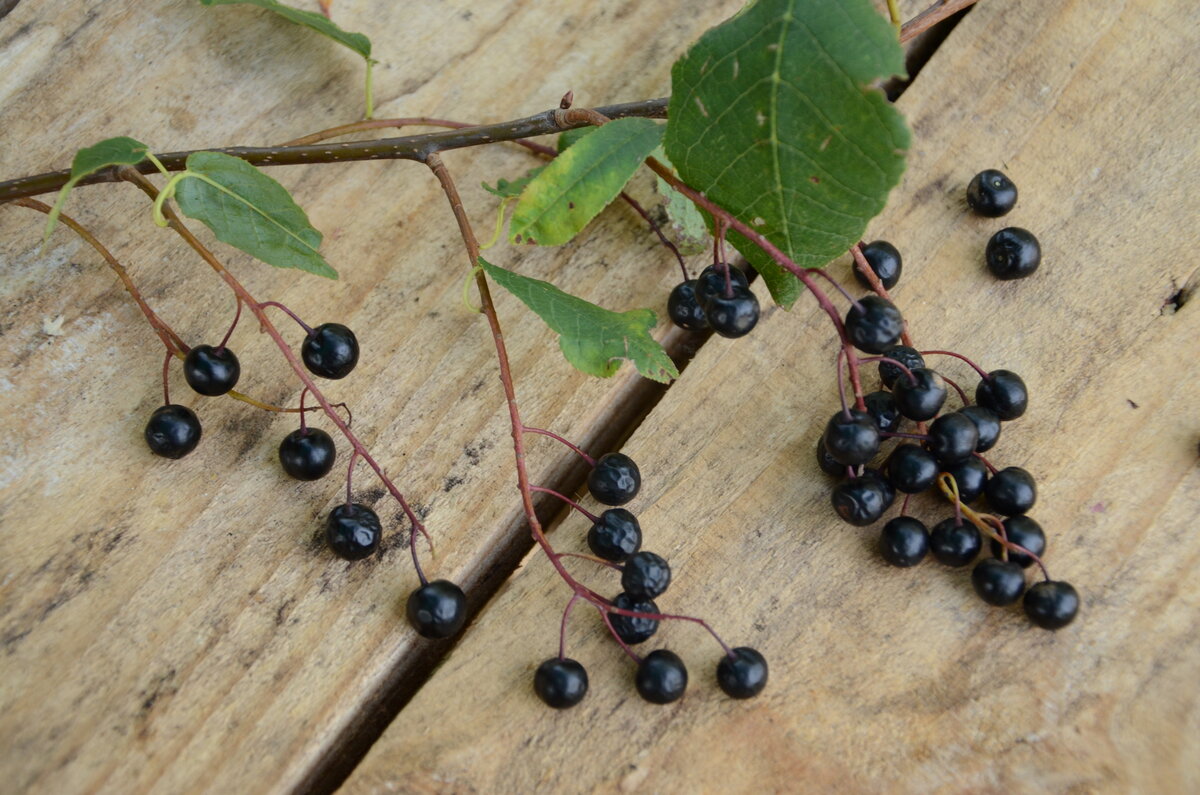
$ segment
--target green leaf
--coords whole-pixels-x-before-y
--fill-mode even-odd
[[[559,154],[564,151],[583,137],[598,128],[591,126],[587,126],[564,131],[559,136],[556,143]]]
[[[364,34],[347,32],[320,13],[302,10],[285,5],[274,0],[200,0],[204,6],[229,5],[251,5],[269,10],[293,22],[310,28],[334,40],[369,60],[371,55],[371,42]]]
[[[488,192],[501,198],[511,198],[519,196],[527,184],[543,170],[546,166],[539,166],[528,171],[525,176],[511,181],[503,178],[498,179],[495,187],[489,186],[486,182],[481,183],[481,187]]]
[[[131,138],[122,136],[103,140],[89,147],[79,150],[74,157],[69,180],[60,191],[47,219],[43,241],[48,240],[69,194],[78,181],[106,167],[118,165],[135,165],[145,159],[149,150],[148,146]]]
[[[177,184],[176,199],[184,214],[200,221],[210,228],[217,238],[273,266],[298,269],[336,279],[338,274],[317,251],[323,235],[311,226],[306,215],[283,186],[258,169],[238,158],[215,152],[198,152],[188,156],[186,177]]]
[[[729,21],[707,32],[674,66],[665,148],[682,180],[767,237],[801,267],[822,267],[859,239],[868,221],[884,207],[888,193],[901,177],[910,136],[903,118],[871,84],[877,79],[904,72],[904,58],[894,30],[867,0],[758,0]],[[799,295],[800,283],[747,240],[734,232],[728,238],[762,274],[776,302],[789,307]]]
[[[564,355],[571,364],[583,372],[600,377],[609,377],[616,373],[623,358],[632,361],[642,376],[665,383],[679,376],[678,370],[663,348],[648,332],[657,322],[654,312],[648,309],[637,309],[621,313],[610,311],[564,292],[548,282],[523,276],[488,263],[481,256],[479,264],[491,278],[518,298],[543,319],[549,327],[560,335],[559,344]]]
[[[701,253],[709,247],[711,240],[707,222],[707,216],[698,209],[694,203],[672,187],[659,176],[656,180],[657,191],[666,201],[666,211],[669,222],[668,233],[683,254],[690,255]],[[660,146],[652,155],[669,168],[674,168]]]
[[[525,188],[513,214],[509,230],[509,241],[545,245],[558,245],[569,241],[619,194],[638,166],[660,143],[663,127],[650,119],[628,118],[609,122],[580,139],[559,155]]]

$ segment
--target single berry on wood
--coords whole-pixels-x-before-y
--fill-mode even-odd
[[[978,434],[978,439],[975,451],[981,453],[991,449],[996,443],[1001,431],[1001,423],[999,418],[991,409],[978,405],[971,405],[960,408],[960,413],[972,420],[975,424]]]
[[[177,404],[168,404],[155,409],[144,430],[144,437],[150,450],[156,455],[170,459],[179,459],[193,451],[200,441],[202,430],[198,417],[190,408]]]
[[[881,355],[900,363],[910,370],[925,367],[924,359],[916,349],[903,345],[893,345],[884,350]],[[891,389],[898,378],[908,378],[901,368],[890,362],[881,362],[877,365],[882,385]]]
[[[1025,384],[1019,375],[1007,370],[996,370],[989,373],[987,377],[981,380],[976,389],[975,398],[979,405],[992,411],[1000,420],[1005,421],[1016,419],[1024,414],[1028,405],[1028,392]]]
[[[624,591],[632,596],[650,599],[658,597],[668,589],[671,581],[671,570],[667,560],[652,552],[640,551],[629,557],[623,566],[621,581]]]
[[[1025,579],[1024,570],[1015,563],[994,558],[984,558],[976,564],[971,575],[972,584],[976,592],[985,603],[996,606],[1005,606],[1015,603],[1021,596],[1025,589]]]
[[[939,466],[933,454],[923,448],[911,443],[906,443],[897,446],[889,457],[886,466],[888,480],[898,491],[908,494],[916,494],[933,487],[940,470]]]
[[[1023,603],[1026,614],[1035,625],[1046,629],[1057,630],[1070,624],[1077,615],[1080,603],[1078,592],[1072,585],[1063,581],[1041,581],[1030,587],[1026,592]]]
[[[823,438],[825,449],[837,461],[846,465],[855,466],[868,462],[878,453],[881,441],[879,429],[869,413],[852,409],[847,412],[837,411],[828,422]]]
[[[732,650],[732,655],[723,655],[717,667],[717,678],[720,688],[730,697],[741,699],[753,697],[762,691],[768,680],[768,665],[762,654],[750,647],[737,647]]]
[[[1041,259],[1040,245],[1036,237],[1029,231],[1018,227],[1009,227],[996,232],[988,241],[985,252],[985,260],[988,268],[998,280],[1013,280],[1030,276],[1038,269]]]
[[[952,517],[938,523],[930,533],[930,549],[935,559],[948,566],[960,567],[966,565],[976,558],[982,546],[981,536],[977,528],[966,522],[959,523],[956,518]]]
[[[645,656],[639,665],[635,677],[635,684],[638,692],[646,701],[657,704],[665,704],[673,702],[682,697],[687,687],[688,677],[687,669],[681,658],[669,650],[658,649]]]
[[[1015,515],[1002,520],[1007,540],[1027,550],[1040,558],[1044,553],[1046,546],[1046,538],[1043,530],[1036,521],[1026,515]],[[1008,560],[1026,569],[1034,563],[1034,559],[1027,554],[1008,549]],[[989,545],[994,557],[1001,558],[1004,547],[994,538]]]
[[[928,368],[911,369],[913,379],[903,376],[895,381],[893,387],[893,395],[901,414],[909,419],[916,421],[926,421],[936,416],[945,402],[947,394],[946,382],[939,374]]]
[[[599,557],[609,561],[621,562],[639,550],[642,542],[642,534],[639,523],[632,513],[622,508],[614,508],[603,511],[587,534],[587,543],[592,552]]]
[[[836,512],[843,521],[855,526],[867,526],[878,520],[887,508],[886,493],[876,476],[864,476],[845,480],[833,488],[831,495],[831,502]]]
[[[878,390],[863,396],[867,412],[880,432],[887,433],[896,431],[899,427],[903,418],[891,393],[883,390]]]
[[[989,474],[987,467],[977,458],[973,456],[944,470],[953,477],[959,494],[960,501],[964,504],[970,504],[979,498],[984,492]]]
[[[908,516],[901,516],[892,519],[884,525],[880,538],[880,552],[885,561],[894,566],[901,567],[911,567],[923,560],[929,549],[929,535],[926,526],[918,519]]]
[[[437,639],[448,638],[458,633],[466,621],[466,598],[464,592],[455,584],[447,580],[439,579],[424,584],[411,593],[406,603],[406,614],[410,623],[419,634],[426,638]]]
[[[1037,495],[1036,482],[1029,472],[1019,467],[1007,467],[998,472],[989,479],[985,491],[989,505],[998,513],[1007,516],[1012,516],[1028,513],[1035,503]]]
[[[596,500],[607,505],[618,506],[627,503],[637,495],[641,483],[640,472],[635,462],[628,456],[622,453],[615,452],[606,454],[598,459],[588,478],[588,490]]]
[[[374,511],[367,506],[355,503],[348,506],[343,503],[335,507],[329,514],[326,525],[326,536],[329,546],[338,556],[348,560],[358,560],[373,554],[378,547],[382,534],[380,520]]]
[[[884,288],[889,290],[897,284],[902,271],[902,259],[899,251],[889,242],[882,240],[877,240],[861,247],[861,252],[872,270],[881,282]],[[858,281],[865,287],[870,289],[871,285],[867,278],[855,266],[854,273]]]
[[[548,706],[558,709],[565,709],[576,705],[584,698],[588,689],[588,678],[586,670],[583,665],[573,659],[556,657],[547,660],[540,664],[535,673],[534,680],[534,689],[539,698]]]
[[[307,481],[317,480],[330,472],[336,460],[336,448],[332,438],[328,433],[318,428],[307,428],[293,431],[283,438],[279,446],[278,455],[282,467],[288,475],[298,480]]]
[[[668,314],[674,324],[681,328],[694,331],[700,331],[708,328],[708,322],[696,292],[696,280],[688,280],[682,282],[672,289],[668,299]]]
[[[614,631],[623,642],[629,645],[634,645],[644,642],[654,635],[659,625],[658,619],[630,616],[609,612],[608,617]],[[622,593],[612,600],[613,607],[645,614],[661,614],[655,602],[626,593]]]
[[[1003,172],[993,169],[987,169],[977,174],[968,184],[966,196],[969,205],[974,212],[983,217],[994,218],[1004,216],[1015,206],[1018,196],[1017,187]]]
[[[929,449],[944,467],[952,466],[971,458],[978,441],[978,428],[970,418],[958,412],[952,412],[938,417],[931,424],[928,431],[929,437],[927,444]]]
[[[708,324],[718,335],[728,338],[739,338],[749,333],[756,325],[760,316],[760,308],[758,300],[752,291],[744,287],[734,287],[732,296],[727,296],[721,291],[709,298],[704,308]]]
[[[240,377],[240,363],[232,351],[227,347],[215,348],[209,345],[202,345],[192,348],[185,357],[183,368],[186,381],[193,390],[200,394],[208,396],[217,396],[225,394],[235,387]]]
[[[846,467],[831,456],[825,446],[823,436],[817,440],[816,451],[816,458],[819,468],[827,474],[839,477],[846,475]]]
[[[359,344],[353,332],[346,326],[336,323],[325,323],[313,329],[303,342],[301,352],[302,359],[308,370],[318,376],[330,379],[341,379],[348,375],[356,366],[359,356]]]
[[[856,304],[851,306],[845,317],[845,327],[847,335],[854,346],[867,353],[880,354],[898,341],[904,329],[904,323],[900,312],[891,302],[876,295],[868,295],[858,299]]]

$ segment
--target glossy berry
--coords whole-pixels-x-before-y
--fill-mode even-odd
[[[994,169],[988,169],[977,174],[968,184],[966,196],[969,205],[976,214],[990,218],[1000,217],[1008,213],[1016,204],[1018,193],[1016,186],[1004,173]]]
[[[726,278],[724,269],[713,264],[705,268],[697,279],[695,288],[697,297],[702,308],[706,309],[710,300],[717,294],[724,294],[726,290]],[[745,289],[749,287],[749,282],[747,276],[740,268],[730,265],[728,269],[729,273],[729,286],[733,292],[740,288]]]
[[[881,355],[900,363],[910,370],[925,367],[924,359],[916,349],[903,345],[893,345],[883,351]],[[889,389],[893,387],[898,378],[907,378],[903,370],[890,362],[880,362],[878,366],[879,373],[882,384]]]
[[[587,544],[595,555],[608,561],[621,562],[639,550],[642,542],[642,533],[636,517],[630,512],[622,508],[612,508],[602,512],[587,534]]]
[[[933,486],[940,471],[939,465],[932,453],[914,444],[906,443],[897,446],[889,457],[886,466],[888,480],[898,491],[908,494],[915,494],[926,490]]]
[[[903,419],[891,393],[883,390],[879,390],[865,395],[864,400],[867,412],[880,432],[887,433],[897,431]]]
[[[156,455],[170,459],[182,458],[195,449],[201,438],[202,428],[197,416],[190,408],[177,404],[168,404],[155,409],[144,430],[144,437],[151,451]]]
[[[977,458],[971,457],[944,470],[953,477],[958,490],[960,501],[964,504],[970,504],[979,498],[984,492],[989,474],[987,467]]]
[[[359,344],[353,332],[346,326],[336,323],[325,323],[313,329],[303,342],[301,350],[302,359],[308,370],[318,376],[330,379],[341,379],[348,375],[356,366],[359,356]]]
[[[413,628],[423,637],[434,639],[444,639],[454,636],[463,626],[466,619],[466,598],[464,592],[455,584],[447,580],[439,579],[424,584],[411,593],[406,603],[406,615]]]
[[[1027,550],[1040,558],[1044,553],[1046,545],[1046,537],[1041,527],[1036,521],[1025,515],[1015,515],[1004,519],[1003,524],[1007,540]],[[1033,558],[1026,554],[1008,549],[1008,560],[1026,569],[1034,563]],[[993,539],[989,546],[994,557],[1000,558],[1004,549],[998,540]]]
[[[711,297],[705,305],[705,313],[709,325],[718,335],[728,338],[739,338],[749,333],[756,325],[760,316],[760,307],[757,297],[748,288],[734,287],[732,296],[727,297],[722,291]]]
[[[639,665],[635,677],[635,684],[638,692],[646,701],[657,704],[665,704],[674,702],[684,695],[688,681],[687,669],[680,657],[668,650],[658,649],[645,656]]]
[[[302,430],[298,429],[288,434],[280,444],[278,452],[280,462],[285,472],[293,478],[304,481],[316,480],[327,474],[333,467],[336,457],[336,448],[330,434],[318,428],[309,428]]]
[[[817,463],[820,469],[827,474],[840,477],[846,475],[846,466],[840,463],[829,454],[825,447],[823,436],[817,440],[816,451],[816,457]]]
[[[621,581],[625,593],[640,598],[652,599],[661,595],[668,589],[671,579],[671,570],[667,560],[652,552],[640,551],[630,556],[623,566]]]
[[[999,417],[990,409],[977,405],[970,405],[962,408],[958,412],[970,419],[975,423],[978,435],[975,451],[981,453],[991,449],[997,443],[1001,430],[1001,423]]]
[[[1028,513],[1035,503],[1037,495],[1036,482],[1029,472],[1019,467],[1008,467],[999,471],[989,479],[985,491],[989,505],[997,513],[1008,516]]]
[[[885,475],[880,471],[872,468],[864,468],[861,477],[873,479],[879,487],[884,499],[884,511],[894,503],[896,496],[896,489],[887,479]]]
[[[750,647],[737,647],[732,650],[732,656],[724,654],[717,667],[717,678],[720,688],[730,697],[741,699],[753,697],[762,691],[768,680],[768,665],[762,654]]]
[[[877,240],[862,246],[861,251],[871,269],[879,279],[885,289],[890,289],[895,286],[900,277],[902,269],[902,259],[898,250],[889,242],[882,240]],[[854,272],[857,279],[864,287],[871,288],[870,281],[855,267]]]
[[[944,379],[936,372],[927,368],[911,369],[913,380],[903,377],[896,380],[893,387],[893,395],[901,414],[907,418],[916,421],[925,421],[931,419],[937,415],[946,399],[947,389]]]
[[[896,343],[904,330],[903,319],[898,309],[890,302],[876,295],[866,295],[850,308],[845,317],[845,329],[852,344],[862,351],[873,354],[879,354]]]
[[[382,534],[380,520],[374,511],[366,506],[356,503],[351,505],[340,504],[330,512],[326,525],[326,538],[330,547],[338,556],[348,560],[358,560],[373,554],[378,547]]]
[[[974,526],[964,521],[960,525],[955,518],[951,517],[937,524],[930,533],[930,549],[935,559],[948,566],[959,567],[966,565],[976,558],[982,546],[981,534]]]
[[[926,526],[920,521],[910,516],[901,516],[892,519],[884,525],[880,538],[880,552],[885,561],[894,566],[901,567],[912,567],[925,558],[929,549],[929,536]]]
[[[864,476],[846,480],[834,487],[831,494],[831,501],[834,509],[842,520],[854,526],[867,526],[878,520],[886,509],[888,504],[885,491],[875,476]]]
[[[240,377],[240,364],[237,358],[229,348],[225,347],[218,349],[208,345],[200,345],[190,350],[185,357],[183,369],[186,381],[193,390],[200,394],[208,396],[217,396],[225,394],[234,388]]]
[[[975,397],[977,404],[990,410],[1002,421],[1013,420],[1023,415],[1028,406],[1028,392],[1025,384],[1018,374],[1005,370],[996,370],[989,373],[987,378],[981,380],[976,389]]]
[[[985,558],[975,565],[971,575],[972,584],[976,592],[985,603],[995,606],[1005,606],[1015,603],[1021,596],[1025,589],[1025,579],[1024,570],[1014,563],[994,558]]]
[[[978,429],[974,422],[968,417],[958,412],[953,412],[937,417],[928,429],[929,438],[926,445],[943,467],[952,466],[972,457],[978,441]]]
[[[615,452],[606,454],[598,459],[588,478],[588,490],[596,500],[607,505],[618,506],[627,503],[637,495],[641,482],[640,473],[634,461],[627,455]]]
[[[1038,269],[1041,259],[1040,245],[1036,237],[1029,231],[1018,227],[1009,227],[996,232],[988,241],[985,252],[985,260],[988,268],[998,280],[1012,280],[1030,276]]]
[[[555,657],[547,660],[540,664],[535,673],[534,680],[534,689],[539,698],[551,708],[564,709],[577,705],[584,697],[588,689],[588,678],[586,670],[580,663],[572,659]]]
[[[1079,608],[1080,600],[1077,590],[1065,581],[1041,581],[1030,587],[1026,592],[1023,603],[1026,614],[1034,624],[1045,629],[1056,630],[1066,626],[1074,620]]]
[[[667,305],[669,318],[678,327],[694,331],[700,331],[708,328],[708,321],[696,293],[696,280],[687,280],[674,287],[669,296]]]
[[[608,617],[614,631],[623,642],[629,645],[634,645],[644,642],[654,635],[660,622],[656,619],[630,616],[609,612]],[[626,593],[621,593],[611,601],[615,607],[640,613],[656,614],[660,613],[656,603],[649,599],[638,598]]]
[[[878,453],[881,441],[878,427],[868,413],[850,409],[848,412],[837,411],[828,422],[823,438],[825,448],[831,457],[842,464],[854,466],[868,462]]]

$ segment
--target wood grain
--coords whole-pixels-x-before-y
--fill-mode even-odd
[[[1016,791],[1195,792],[1200,786],[1200,580],[1200,540],[1193,527],[1200,508],[1198,305],[1169,303],[1185,283],[1195,284],[1198,201],[1190,186],[1198,158],[1196,71],[1200,64],[1197,6],[1172,0],[984,2],[961,23],[899,102],[916,131],[908,175],[870,234],[894,241],[905,254],[905,275],[895,293],[921,346],[948,347],[1024,375],[1034,395],[1026,417],[1006,427],[992,460],[1032,470],[1041,485],[1035,516],[1048,531],[1050,571],[1078,586],[1085,602],[1079,620],[1056,634],[1033,628],[1018,609],[986,608],[971,591],[968,573],[927,562],[912,570],[889,569],[875,553],[876,529],[856,530],[837,522],[828,504],[830,483],[814,466],[811,450],[836,403],[831,330],[809,301],[790,313],[770,311],[750,338],[709,343],[625,446],[644,472],[644,490],[634,503],[650,548],[670,558],[677,578],[659,606],[706,615],[730,642],[762,649],[772,664],[769,688],[752,702],[726,700],[714,685],[717,647],[688,624],[666,627],[647,647],[669,646],[686,660],[693,680],[683,701],[665,708],[641,702],[632,688],[633,667],[610,642],[594,612],[580,612],[572,625],[567,653],[587,666],[592,687],[582,705],[562,713],[547,710],[531,693],[532,670],[556,650],[559,611],[568,595],[545,561],[534,554],[356,769],[345,792]],[[1034,229],[1045,249],[1042,270],[1024,282],[996,283],[981,266],[986,238],[1006,224]],[[969,217],[961,196],[972,174],[1000,166],[1021,186],[1020,203],[1004,220]],[[561,549],[581,549],[585,523],[569,517],[553,532]],[[947,506],[923,501],[915,510],[932,522],[948,515]],[[949,360],[942,369],[966,385],[975,382],[966,366]],[[591,578],[603,593],[619,589],[610,573]]]

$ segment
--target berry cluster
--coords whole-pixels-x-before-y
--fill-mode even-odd
[[[759,320],[760,310],[757,298],[749,288],[749,280],[741,269],[724,262],[718,262],[705,268],[697,279],[686,279],[671,290],[668,300],[668,314],[675,325],[688,330],[701,331],[712,328],[719,335],[730,338],[742,337],[750,332]]]

